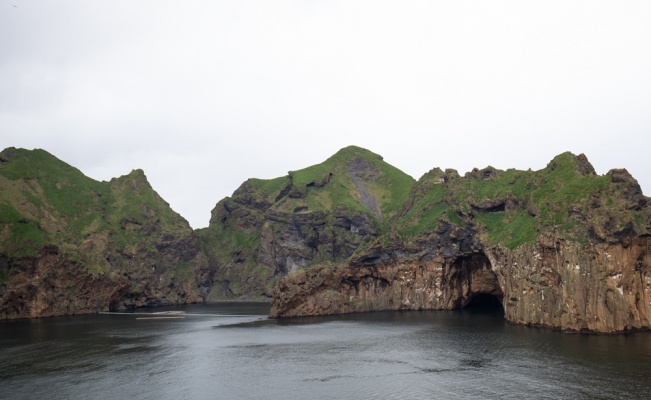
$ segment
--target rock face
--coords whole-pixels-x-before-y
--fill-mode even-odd
[[[42,150],[6,149],[0,153],[0,319],[91,313],[138,307],[229,299],[273,299],[271,317],[278,317],[389,310],[455,309],[486,301],[500,305],[508,322],[572,331],[609,333],[651,329],[651,204],[633,177],[624,169],[615,169],[599,177],[584,155],[560,154],[540,171],[499,170],[491,167],[471,171],[462,177],[455,170],[432,169],[417,182],[367,150],[348,146],[324,162],[273,180],[250,179],[214,207],[209,227],[195,232],[151,187],[140,169],[108,182],[97,182]]]
[[[287,176],[269,180],[250,179],[239,187],[231,197],[223,199],[214,208],[209,227],[198,231],[215,272],[211,299],[247,298],[270,299],[273,286],[278,278],[316,263],[341,262],[351,256],[358,247],[380,235],[387,227],[385,219],[395,216],[404,202],[414,182],[412,178],[384,162],[381,157],[367,150],[352,146],[343,149],[324,162],[298,171],[291,171]]]
[[[210,271],[199,241],[186,221],[173,211],[153,190],[140,170],[108,182],[96,182],[42,150],[31,151],[9,148],[0,153],[0,315],[3,319],[89,313],[138,307],[203,301],[210,287]]]
[[[493,296],[503,306],[506,320],[514,323],[555,328],[570,331],[611,333],[647,329],[651,327],[651,255],[648,238],[638,238],[624,244],[582,247],[549,238],[533,244],[524,245],[515,251],[500,247],[477,249],[470,252],[460,252],[451,257],[442,257],[442,251],[405,253],[377,265],[341,265],[309,269],[289,276],[276,286],[271,317],[278,317],[331,314],[386,310],[456,309],[465,307],[473,300],[485,295]]]
[[[515,323],[572,331],[609,333],[651,329],[651,212],[638,184],[625,170],[613,170],[604,176],[597,176],[585,157],[566,153],[557,157],[542,171],[501,171],[490,168],[473,171],[462,178],[454,171],[432,170],[415,185],[401,213],[391,224],[394,228],[369,248],[340,265],[326,265],[299,271],[281,280],[275,288],[271,317],[315,315],[383,310],[455,309],[464,307],[474,301],[493,301],[502,305],[506,320]]]
[[[504,297],[503,301],[506,319],[515,323],[533,325],[555,327],[565,330],[609,333],[647,329],[651,328],[651,251],[649,238],[645,236],[631,239],[616,244],[602,243],[584,246],[551,237],[543,238],[533,245],[528,245],[511,252],[498,248],[491,248],[487,252],[500,286],[504,288]]]

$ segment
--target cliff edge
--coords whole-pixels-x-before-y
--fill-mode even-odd
[[[625,169],[615,169],[602,176],[597,175],[585,156],[565,153],[557,156],[541,171],[498,170],[494,168],[476,169],[462,177],[454,170],[433,169],[414,185],[404,206],[387,231],[368,246],[362,246],[346,263],[325,265],[301,270],[282,279],[275,288],[271,317],[280,317],[388,310],[456,309],[466,307],[474,301],[494,301],[502,306],[506,320],[518,324],[549,327],[566,331],[609,333],[651,329],[651,209],[637,182]]]

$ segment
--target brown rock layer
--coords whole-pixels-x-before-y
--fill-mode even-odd
[[[203,302],[204,297],[195,282],[207,282],[207,271],[198,271],[195,279],[179,279],[169,272],[157,271],[154,266],[147,269],[151,274],[132,275],[115,273],[111,274],[93,275],[84,264],[61,252],[55,245],[44,246],[38,257],[25,257],[17,259],[2,258],[0,267],[6,271],[7,279],[0,286],[0,319],[31,318],[125,310],[130,308]]]
[[[479,295],[491,295],[502,304],[506,320],[518,324],[547,327],[569,331],[610,333],[651,329],[651,240],[643,237],[613,245],[603,244],[581,246],[542,236],[536,244],[526,245],[512,251],[502,247],[491,247],[445,255],[447,248],[441,247],[433,251],[423,250],[395,257],[390,255],[382,263],[366,265],[353,264],[309,269],[287,277],[275,287],[271,317],[318,315],[385,310],[445,310],[463,308]]]
[[[651,329],[651,240],[647,237],[640,237],[617,244],[604,243],[582,246],[546,237],[533,246],[525,246],[514,251],[497,248],[489,249],[487,253],[504,293],[505,318],[513,323],[552,327],[564,330],[612,333],[617,332]]]

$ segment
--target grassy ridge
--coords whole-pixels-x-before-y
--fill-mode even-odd
[[[342,207],[351,212],[367,213],[371,212],[360,200],[359,190],[351,178],[349,168],[350,163],[355,160],[362,160],[367,163],[371,176],[367,177],[364,184],[368,193],[376,199],[383,218],[381,225],[386,228],[386,222],[397,215],[409,195],[414,179],[398,169],[383,161],[382,157],[365,149],[353,145],[342,149],[324,162],[296,171],[290,171],[287,176],[271,179],[250,179],[246,182],[256,189],[256,196],[258,200],[271,203],[269,208],[283,213],[320,211],[331,212],[336,207]],[[290,188],[294,192],[289,195],[282,196],[283,191]]]
[[[172,210],[169,206],[150,186],[142,170],[136,170],[128,175],[105,182],[99,182],[87,177],[79,170],[65,163],[43,150],[30,150],[9,148],[0,153],[0,220],[0,243],[4,253],[14,256],[35,256],[44,244],[49,243],[82,255],[89,264],[89,268],[102,271],[96,264],[103,256],[78,251],[85,241],[98,235],[108,237],[120,247],[128,247],[138,243],[153,248],[152,239],[141,233],[142,229],[127,229],[127,221],[136,227],[149,226],[164,226],[166,231],[174,233],[191,231],[185,220]]]
[[[609,176],[598,176],[584,157],[565,152],[552,160],[546,168],[536,172],[514,170],[500,171],[489,168],[474,171],[463,177],[456,177],[445,182],[441,181],[443,173],[437,170],[421,178],[414,188],[413,203],[400,217],[397,223],[398,230],[405,239],[435,231],[443,219],[459,226],[465,223],[473,223],[485,231],[489,243],[503,245],[511,249],[525,243],[534,241],[541,231],[552,232],[574,241],[585,242],[589,240],[588,227],[595,225],[604,225],[610,216],[624,226],[631,221],[640,230],[647,219],[643,211],[627,208],[617,189]]]
[[[351,146],[341,150],[323,162],[303,169],[288,172],[286,176],[270,179],[249,179],[229,197],[219,202],[213,210],[209,227],[198,231],[216,274],[216,280],[228,283],[234,295],[247,295],[246,290],[261,292],[275,282],[274,273],[291,267],[291,257],[309,258],[311,264],[343,261],[342,254],[363,239],[341,220],[358,221],[371,221],[373,235],[388,230],[389,222],[398,212],[407,198],[414,182],[413,178],[386,163],[380,156],[362,148]]]
[[[27,150],[10,148],[2,152],[4,162],[0,163],[0,176],[4,178],[0,195],[0,220],[9,235],[2,235],[2,245],[10,254],[21,255],[35,255],[45,242],[60,244],[72,237],[78,236],[81,231],[99,218],[97,210],[102,210],[111,198],[109,186],[86,177],[78,170],[62,162],[43,150]]]
[[[370,212],[360,200],[359,190],[351,178],[350,163],[356,160],[363,160],[369,170],[364,183],[369,194],[376,199],[384,220],[388,220],[397,214],[406,200],[414,181],[410,176],[383,161],[382,157],[365,149],[354,146],[350,146],[342,149],[322,163],[299,170],[290,172],[291,184],[302,193],[301,198],[284,198],[282,202],[273,205],[276,210],[287,212],[303,206],[308,208],[304,211],[331,211],[334,207],[342,206],[351,211],[364,212]],[[280,183],[282,178],[278,178],[271,181]],[[278,192],[280,185],[273,188]],[[266,187],[272,187],[270,181]]]

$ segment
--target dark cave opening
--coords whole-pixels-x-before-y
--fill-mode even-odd
[[[482,252],[476,252],[457,258],[452,265],[450,279],[450,285],[459,288],[456,307],[481,312],[498,312],[503,313],[503,294],[497,277],[491,266],[489,258]]]
[[[499,296],[491,294],[485,293],[478,293],[473,296],[470,300],[463,308],[465,309],[469,309],[478,311],[503,312],[502,300]]]

